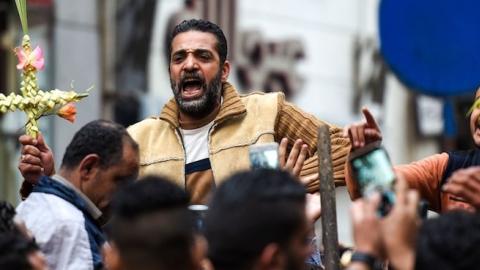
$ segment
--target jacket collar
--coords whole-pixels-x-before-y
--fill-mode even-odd
[[[223,102],[217,116],[215,117],[214,122],[219,123],[230,118],[246,113],[246,108],[241,99],[235,88],[229,83],[225,82],[222,87],[223,89]],[[178,117],[179,113],[179,109],[177,103],[173,97],[164,107],[159,117],[159,118],[168,122],[175,128],[179,128],[179,121]]]
[[[55,178],[51,178],[46,176],[40,177],[39,184],[35,185],[32,192],[37,192],[49,194],[52,194],[63,199],[73,205],[78,209],[83,212],[84,215],[90,217],[93,221],[97,220],[101,216],[97,215],[102,213],[97,209],[98,212],[92,211],[88,202],[91,200],[83,198],[86,196],[80,196],[78,192],[73,187],[73,185],[64,183],[68,181],[63,178],[60,181],[59,175],[54,175]]]

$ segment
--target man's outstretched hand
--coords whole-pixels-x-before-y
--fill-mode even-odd
[[[311,175],[300,176],[303,166],[305,162],[308,157],[309,150],[308,145],[304,143],[301,139],[297,139],[288,154],[288,144],[289,142],[287,138],[283,138],[280,143],[279,148],[279,158],[280,168],[291,173],[291,174],[297,178],[306,186],[311,183],[318,179],[319,175],[318,173],[310,174]]]
[[[382,141],[382,136],[381,131],[375,119],[369,110],[365,107],[361,109],[364,116],[365,121],[348,125],[344,129],[343,137],[349,138],[353,149],[355,149],[363,147],[367,144],[377,141]]]
[[[289,153],[287,153],[288,143],[289,142],[287,138],[283,138],[280,143],[279,148],[279,158],[280,168],[287,171],[291,172],[295,177],[299,177],[302,168],[305,160],[308,154],[308,147],[301,139],[297,139]]]
[[[36,184],[40,178],[44,175],[48,176],[53,175],[55,171],[54,164],[53,153],[45,142],[42,134],[39,134],[37,139],[30,137],[32,136],[24,135],[20,136],[19,141],[22,146],[21,152],[21,156],[18,168],[26,181],[32,184]]]

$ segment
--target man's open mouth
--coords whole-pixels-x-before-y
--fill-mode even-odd
[[[188,78],[183,80],[181,90],[181,94],[183,99],[194,99],[202,95],[204,90],[203,87],[203,80],[202,80],[198,78]]]

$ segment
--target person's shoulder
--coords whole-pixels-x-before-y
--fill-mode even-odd
[[[140,128],[161,122],[164,122],[158,117],[153,117],[153,116],[142,120],[134,124],[127,127],[127,130],[131,130],[140,129]]]
[[[267,93],[258,91],[253,91],[248,93],[240,95],[240,97],[242,101],[247,107],[248,108],[252,109],[252,107],[265,106],[272,107],[270,106],[275,106],[275,104],[283,103],[285,99],[284,94],[281,92],[271,92]]]
[[[150,129],[155,126],[159,126],[168,125],[168,123],[160,118],[161,117],[149,117],[128,127],[127,130],[131,136],[134,136],[145,132],[149,132],[153,129]]]
[[[455,150],[447,151],[446,153],[450,156],[468,157],[471,156],[478,155],[480,154],[480,150],[478,149],[466,149],[464,150]]]
[[[255,98],[259,99],[272,98],[280,98],[284,97],[284,93],[282,92],[268,92],[268,93],[260,91],[255,90],[247,93],[240,94],[240,97],[243,99],[248,99]]]
[[[51,194],[32,192],[26,200],[21,203],[17,208],[17,212],[20,217],[26,221],[31,221],[32,225],[46,223],[44,222],[52,223],[67,222],[84,224],[84,218],[81,211],[69,202],[59,197]]]

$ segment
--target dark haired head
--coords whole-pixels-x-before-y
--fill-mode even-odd
[[[123,145],[126,143],[130,144],[135,150],[138,150],[138,146],[129,135],[124,127],[118,124],[104,120],[97,120],[89,123],[82,127],[74,136],[72,140],[66,149],[62,162],[62,167],[70,169],[74,168],[79,165],[83,158],[90,154],[97,154],[100,159],[100,166],[103,168],[107,168],[121,161],[123,153]]]
[[[480,215],[469,213],[462,211],[446,212],[438,218],[428,219],[422,224],[417,238],[416,257],[416,265],[415,269],[420,270],[425,269],[448,270],[459,269],[457,270],[478,269],[480,262]]]
[[[183,270],[192,269],[193,262],[191,258],[191,252],[194,241],[193,221],[188,208],[189,198],[185,191],[173,183],[161,177],[148,176],[130,185],[126,186],[115,195],[112,204],[112,211],[113,217],[109,227],[109,235],[118,250],[124,269],[138,269],[139,265],[144,269],[176,269]]]
[[[252,269],[253,264],[266,246],[271,243],[275,243],[286,250],[293,237],[306,223],[305,212],[305,190],[303,186],[286,172],[271,170],[256,170],[249,172],[239,173],[224,182],[217,190],[212,200],[206,220],[206,234],[209,244],[209,256],[216,269]]]
[[[33,268],[30,263],[28,258],[30,254],[39,250],[38,246],[32,241],[27,239],[21,235],[17,233],[12,232],[0,233],[0,269],[32,270]]]
[[[172,51],[172,41],[178,34],[190,31],[197,31],[202,32],[209,33],[213,34],[216,38],[217,42],[216,49],[219,54],[220,60],[220,64],[222,64],[226,61],[228,51],[226,38],[223,32],[219,26],[209,21],[196,19],[192,19],[188,20],[183,20],[180,24],[176,25],[170,37],[169,42],[170,45],[168,49],[168,54],[170,58]]]
[[[114,196],[112,202],[112,209],[114,216],[127,219],[133,219],[143,215],[167,209],[180,208],[188,208],[189,196],[184,190],[172,182],[160,176],[145,176],[137,181],[121,188]]]

